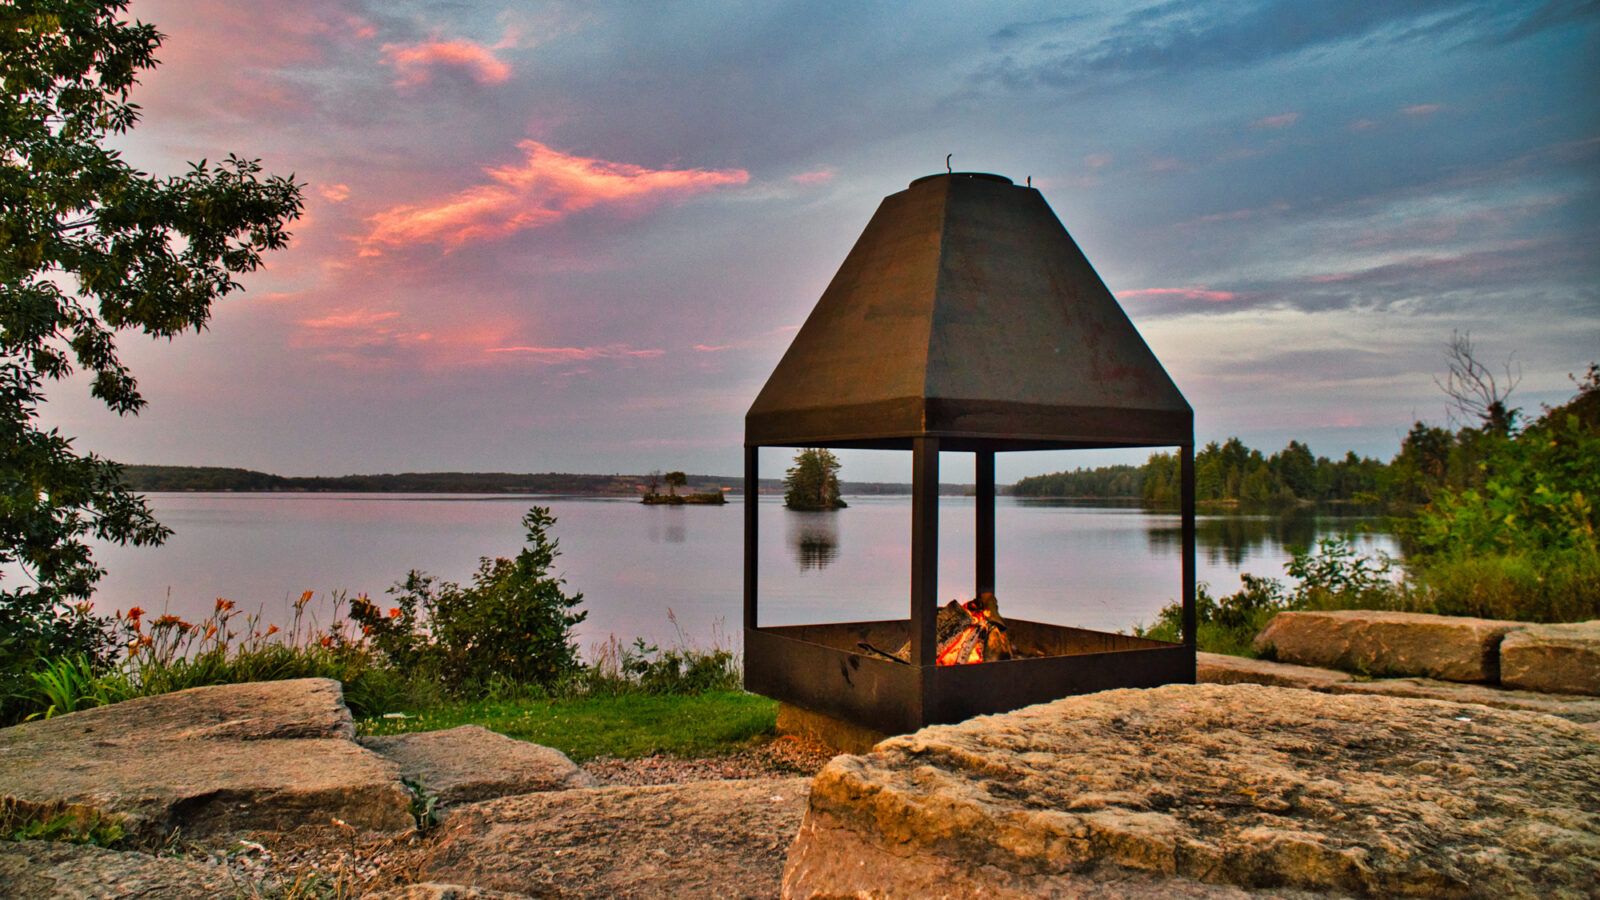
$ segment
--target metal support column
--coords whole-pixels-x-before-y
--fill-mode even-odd
[[[975,503],[976,507],[975,526],[976,537],[975,558],[975,596],[995,591],[996,570],[995,553],[996,544],[995,529],[995,452],[991,450],[980,450],[975,452]]]
[[[932,437],[913,438],[913,461],[910,614],[911,663],[922,668],[935,666],[937,650],[936,630],[938,545],[939,439]]]
[[[1182,642],[1190,648],[1196,647],[1197,637],[1196,610],[1196,524],[1195,520],[1196,502],[1196,482],[1193,444],[1187,444],[1181,448],[1181,504],[1183,557],[1182,561],[1183,585]]]
[[[759,478],[759,448],[755,446],[745,446],[744,507],[743,621],[746,629],[758,628],[757,605],[757,577]]]

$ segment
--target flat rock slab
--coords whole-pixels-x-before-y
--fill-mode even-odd
[[[786,852],[799,826],[809,783],[804,777],[702,782],[640,787],[614,787],[521,795],[459,807],[443,822],[440,841],[419,867],[419,879],[520,893],[539,898],[776,898]]]
[[[112,851],[92,846],[36,841],[15,843],[0,841],[0,897],[64,900],[206,900],[249,895],[247,887],[237,883],[226,869],[174,858],[163,858],[141,853]]]
[[[1531,690],[1600,696],[1600,619],[1583,623],[1532,625],[1507,636],[1500,648],[1501,682],[1507,686]]]
[[[1458,682],[1498,682],[1500,642],[1508,633],[1524,628],[1527,623],[1411,613],[1361,610],[1326,611],[1278,613],[1255,639],[1256,650],[1286,663],[1352,671],[1375,676],[1422,676]]]
[[[1339,684],[1351,682],[1354,677],[1348,673],[1329,669],[1205,652],[1197,652],[1196,657],[1197,668],[1196,679],[1198,683],[1232,684],[1245,683],[1326,691]]]
[[[1600,738],[1578,725],[1541,714],[1411,698],[1344,695],[1242,684],[1180,685],[1086,695],[888,740],[867,756],[837,757],[815,778],[801,831],[787,859],[783,897],[1046,897],[1225,896],[1228,889],[1269,890],[1281,896],[1590,897],[1600,877]]]
[[[401,735],[360,738],[359,744],[397,763],[402,778],[410,780],[435,793],[440,803],[450,805],[534,792],[591,787],[596,785],[594,778],[573,764],[569,758],[558,750],[510,738],[476,725],[464,725],[452,729]]]
[[[410,795],[400,783],[397,765],[355,744],[338,683],[325,678],[199,688],[143,698],[0,729],[0,799],[13,801],[25,816],[50,818],[63,812],[124,816],[123,828],[134,839],[160,838],[179,827],[185,839],[202,840],[255,830],[286,831],[305,825],[328,826],[336,817],[356,829],[393,832],[411,828]]]
[[[1472,703],[1503,709],[1542,713],[1556,716],[1581,724],[1600,724],[1600,698],[1510,689],[1491,685],[1465,684],[1422,678],[1406,678],[1342,682],[1328,689],[1331,693],[1380,695]]]

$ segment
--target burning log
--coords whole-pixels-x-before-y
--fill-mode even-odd
[[[937,643],[936,664],[941,665],[962,665],[1010,659],[1014,656],[1004,619],[999,615],[997,597],[987,592],[963,604],[953,600],[939,609],[935,625]],[[895,654],[887,652],[861,640],[857,646],[871,654],[897,662],[910,664],[910,642],[905,643]]]

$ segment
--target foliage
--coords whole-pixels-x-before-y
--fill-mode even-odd
[[[1196,585],[1197,646],[1203,651],[1254,657],[1253,638],[1278,612],[1290,610],[1356,608],[1396,608],[1405,605],[1410,594],[1396,579],[1395,561],[1381,552],[1370,558],[1357,553],[1348,537],[1320,539],[1314,552],[1307,548],[1294,548],[1284,569],[1295,581],[1287,586],[1278,579],[1242,573],[1242,589],[1236,593],[1218,598],[1212,596],[1206,584]],[[1172,602],[1161,609],[1153,626],[1134,628],[1137,635],[1175,642],[1181,638],[1182,602]]]
[[[415,777],[402,777],[402,783],[411,796],[408,806],[408,810],[412,816],[418,831],[426,831],[438,824],[442,820],[437,808],[438,800],[438,793],[427,786],[425,780],[419,775]]]
[[[1022,478],[1013,485],[1010,491],[1013,496],[1034,497],[1088,498],[1136,498],[1141,497],[1146,469],[1129,465],[1113,465],[1089,469],[1079,468],[1075,470]]]
[[[1371,497],[1379,485],[1384,466],[1381,462],[1349,452],[1340,461],[1314,456],[1306,445],[1295,440],[1269,458],[1234,437],[1220,444],[1210,441],[1195,454],[1196,500],[1201,503],[1236,503],[1257,508],[1285,506],[1301,502],[1363,501]],[[1150,505],[1168,506],[1177,504],[1181,496],[1180,465],[1176,456],[1168,453],[1153,454],[1142,469],[1141,496]]]
[[[233,277],[259,268],[262,252],[286,246],[285,223],[300,214],[300,191],[290,178],[262,177],[259,163],[230,156],[218,167],[201,160],[181,176],[158,179],[136,171],[103,145],[107,137],[124,133],[137,121],[138,108],[127,99],[140,72],[153,67],[161,37],[152,26],[119,20],[127,4],[119,0],[20,0],[0,10],[0,259],[0,565],[20,568],[24,583],[0,592],[0,689],[10,695],[41,658],[104,654],[103,625],[72,601],[86,599],[103,572],[91,558],[89,539],[136,545],[159,544],[169,533],[122,483],[117,464],[92,454],[78,455],[68,437],[36,424],[46,385],[80,369],[91,375],[91,393],[118,414],[135,413],[145,404],[131,372],[116,358],[115,333],[128,330],[165,338],[207,325],[212,303],[240,287]]]
[[[582,601],[582,594],[565,594],[565,581],[548,571],[559,553],[558,541],[548,534],[555,521],[548,508],[535,506],[523,517],[527,546],[513,559],[483,557],[471,585],[465,588],[415,571],[389,591],[397,603],[385,615],[370,601],[352,605],[351,616],[392,665],[404,670],[425,669],[453,688],[480,687],[498,679],[553,688],[582,668],[571,630],[586,617],[586,612],[571,612]]]
[[[841,465],[837,458],[828,450],[821,448],[806,448],[797,453],[793,466],[787,470],[783,482],[785,489],[785,504],[787,508],[798,510],[819,510],[844,508],[847,504],[840,498],[840,487],[837,475]]]
[[[712,691],[736,691],[742,687],[742,670],[734,653],[719,647],[706,651],[685,647],[664,651],[638,637],[632,645],[624,645],[614,637],[599,647],[596,656],[582,674],[575,686],[578,692],[596,696],[635,693],[656,694],[688,694]]]
[[[22,809],[13,797],[0,800],[0,841],[52,841],[112,848],[120,844],[125,836],[122,816],[103,816],[98,811],[65,812],[48,819],[42,819]]]
[[[621,695],[442,704],[403,719],[367,718],[355,723],[362,736],[440,730],[463,724],[477,724],[505,735],[558,749],[579,762],[599,756],[629,758],[657,754],[695,756],[728,753],[774,730],[776,719],[777,701],[739,691],[716,691],[674,695],[627,693]]]
[[[678,488],[686,486],[687,482],[687,477],[685,472],[681,471],[666,472],[663,478],[669,489],[669,494],[675,496]]]

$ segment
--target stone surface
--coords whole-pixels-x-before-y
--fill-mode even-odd
[[[776,897],[786,851],[799,824],[809,782],[804,778],[704,782],[640,787],[617,787],[520,795],[455,808],[440,827],[441,838],[419,867],[420,879],[522,893],[536,897],[585,898],[691,898]]]
[[[800,835],[789,853],[783,897],[1042,897],[1225,896],[1229,886],[1288,896],[1588,897],[1600,879],[1600,739],[1580,726],[1545,715],[1429,700],[1344,695],[1242,684],[1106,691],[889,739],[870,755],[835,758],[814,781]]]
[[[1501,646],[1501,681],[1508,686],[1537,691],[1592,695],[1600,695],[1600,619],[1583,623],[1531,625],[1507,637]]]
[[[113,851],[92,846],[40,841],[12,842],[0,841],[0,897],[65,900],[207,900],[250,895],[226,869],[175,858],[160,858],[142,853]]]
[[[133,839],[159,838],[179,827],[186,840],[204,840],[250,830],[288,831],[303,825],[330,825],[335,817],[360,830],[401,831],[412,826],[409,794],[400,783],[398,766],[356,744],[338,683],[323,678],[199,688],[134,700],[0,729],[0,799],[12,800],[26,817],[51,817],[67,812],[125,816],[123,827]]]
[[[1342,682],[1328,689],[1333,693],[1378,695],[1430,699],[1479,704],[1491,707],[1549,714],[1582,724],[1600,723],[1600,698],[1519,690],[1492,685],[1455,683],[1423,678],[1408,678]]]
[[[1285,612],[1277,614],[1255,640],[1256,650],[1286,663],[1347,670],[1375,676],[1422,676],[1459,682],[1494,682],[1499,680],[1499,644],[1507,633],[1523,628],[1526,623],[1386,611],[1338,610],[1314,612]]]
[[[1248,683],[1316,690],[1328,690],[1336,685],[1353,681],[1353,675],[1335,670],[1204,652],[1200,652],[1196,654],[1197,671],[1196,680],[1200,683],[1231,684]]]
[[[505,736],[475,725],[466,725],[446,730],[400,735],[361,738],[359,744],[397,763],[402,778],[411,780],[434,792],[441,804],[455,804],[525,793],[596,786],[595,780],[559,751]]]
[[[453,884],[431,883],[421,883],[399,888],[364,895],[360,900],[532,900],[523,894],[477,888]]]

